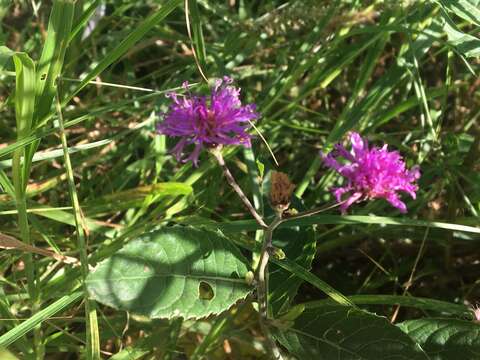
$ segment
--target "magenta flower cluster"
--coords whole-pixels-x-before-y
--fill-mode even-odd
[[[171,151],[178,161],[186,162],[191,161],[197,167],[200,153],[203,148],[211,149],[226,145],[234,145],[251,146],[251,136],[248,132],[252,121],[259,117],[254,104],[241,105],[240,96],[240,89],[231,85],[233,81],[228,76],[216,81],[209,97],[190,93],[188,89],[188,83],[183,84],[187,94],[168,93],[172,103],[162,122],[156,127],[159,133],[174,137],[180,137],[179,141]],[[418,188],[416,182],[421,175],[418,167],[407,169],[401,155],[396,151],[388,151],[387,146],[370,148],[366,140],[357,133],[351,133],[350,140],[353,148],[349,151],[338,143],[330,154],[322,156],[324,163],[346,178],[346,185],[332,189],[343,213],[354,203],[369,199],[383,198],[403,213],[407,210],[405,203],[400,198],[400,192],[405,192],[415,199]],[[184,158],[184,149],[190,145],[194,148],[189,156]]]
[[[240,89],[231,85],[232,79],[224,76],[223,80],[217,80],[209,97],[192,94],[188,92],[188,83],[183,84],[187,91],[186,96],[175,93],[167,94],[174,101],[164,117],[164,121],[158,125],[157,129],[159,133],[170,136],[182,138],[171,151],[178,161],[192,161],[194,165],[198,166],[199,154],[204,147],[211,148],[221,145],[241,145],[251,147],[251,135],[247,132],[250,127],[250,121],[257,119],[260,116],[256,113],[254,104],[242,105],[240,99]],[[184,150],[187,145],[194,145],[193,151],[186,159],[182,159]]]
[[[342,187],[332,189],[337,202],[341,203],[340,207],[343,213],[354,203],[362,200],[378,198],[383,198],[403,213],[407,210],[405,203],[400,200],[399,192],[405,192],[415,199],[418,188],[416,181],[421,176],[418,166],[408,170],[400,154],[396,151],[388,151],[386,143],[382,148],[374,147],[369,148],[367,141],[357,133],[352,133],[350,139],[352,146],[351,152],[347,151],[344,147],[338,144],[332,152],[327,155],[322,155],[325,164],[334,169],[341,175],[346,178],[346,184]],[[345,158],[343,162],[338,161],[340,157]],[[344,198],[345,194],[349,196]]]

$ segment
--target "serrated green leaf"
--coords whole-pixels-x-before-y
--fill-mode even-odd
[[[406,333],[423,348],[431,360],[472,360],[480,358],[480,326],[478,323],[455,319],[446,319],[427,318],[423,319],[411,320],[398,324],[398,327]]]
[[[246,261],[236,247],[226,238],[215,232],[177,226],[145,234],[141,237],[128,243],[125,247],[108,259],[100,263],[86,280],[88,290],[92,298],[103,304],[119,309],[125,310],[155,318],[165,318],[182,317],[186,319],[203,317],[223,312],[251,291],[251,287],[244,279],[248,270]],[[212,291],[213,297],[205,296]]]
[[[367,360],[382,359],[429,359],[418,345],[414,343],[412,339],[393,325],[385,318],[357,309],[334,305],[315,309],[307,309],[296,319],[292,328],[284,331],[277,330],[276,336],[280,343],[284,346],[298,359],[330,360],[357,359]]]

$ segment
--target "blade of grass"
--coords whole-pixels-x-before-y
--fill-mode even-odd
[[[426,227],[443,229],[471,233],[480,234],[480,228],[476,227],[458,224],[443,222],[391,217],[354,215],[312,215],[312,216],[296,219],[287,219],[278,227],[310,226],[316,224],[332,225],[337,224],[357,225],[364,224],[390,225],[401,226]],[[260,228],[253,220],[240,220],[227,223],[218,223],[218,227],[223,231],[229,232],[244,231],[252,231]],[[478,222],[475,218],[474,223]]]
[[[270,261],[295,275],[319,289],[336,302],[342,305],[355,307],[355,305],[345,296],[328,284],[304,268],[288,258],[278,259],[272,256]],[[254,244],[251,243],[238,236],[232,236],[231,238],[235,243],[241,247],[254,252]],[[223,232],[221,224],[217,224]]]
[[[150,30],[164,19],[178,6],[182,3],[182,0],[170,0],[161,6],[160,10],[151,15],[136,27],[134,31],[129,34],[124,40],[108,53],[108,54],[87,76],[82,79],[80,83],[67,98],[63,103],[64,104],[68,102],[92,80],[96,78],[99,74],[116,61],[122,56]]]
[[[99,62],[97,66],[84,77],[77,86],[62,102],[62,106],[66,105],[69,101],[102,72],[120,58],[149,31],[163,20],[183,1],[181,0],[169,0],[156,12],[151,15],[141,23],[126,37],[118,45],[108,52],[108,55]],[[54,114],[51,112],[41,118],[37,123],[37,127],[43,126],[50,118]]]
[[[100,4],[102,0],[95,0],[83,13],[82,11],[81,17],[80,17],[75,25],[69,35],[68,42],[69,44],[77,34],[81,31],[89,20],[90,18],[95,12],[97,8]]]
[[[56,79],[60,76],[67,47],[73,20],[74,6],[74,1],[70,0],[55,0],[50,15],[46,39],[38,65],[37,72],[36,97],[36,101],[34,125],[51,111],[52,104],[56,91]]]
[[[418,297],[394,295],[353,295],[348,297],[350,301],[358,305],[399,305],[407,307],[412,307],[425,310],[429,310],[437,312],[443,312],[453,314],[459,316],[472,316],[472,311],[468,306],[459,304],[451,303],[434,299]],[[332,300],[327,299],[325,300],[321,300],[309,302],[302,304],[305,308],[314,308],[324,306],[332,303]]]
[[[81,299],[83,292],[76,292],[72,294],[64,296],[45,308],[41,310],[27,320],[1,336],[0,337],[0,347],[6,347],[10,345],[26,334],[31,331],[44,321]]]
[[[91,149],[109,144],[113,140],[107,139],[102,140],[90,143],[78,145],[79,146],[73,146],[69,148],[69,153],[72,154],[77,152]],[[31,161],[34,162],[53,159],[58,157],[63,156],[63,152],[62,148],[57,150],[54,150],[42,152],[35,153]],[[8,168],[12,166],[12,160],[5,160],[0,162],[0,169],[4,168]]]
[[[292,261],[287,258],[281,260],[273,258],[270,261],[295,275],[314,286],[323,292],[333,300],[338,303],[345,306],[356,307],[347,297],[319,278],[306,269]]]
[[[85,225],[82,218],[82,212],[76,190],[72,165],[70,158],[63,120],[61,100],[58,94],[59,91],[57,87],[56,105],[58,117],[58,123],[62,147],[64,154],[65,167],[67,172],[67,176],[71,202],[74,209],[75,223],[82,274],[83,281],[89,273],[88,260]],[[100,359],[100,348],[99,331],[96,310],[94,301],[90,300],[85,284],[83,283],[84,291],[85,310],[87,334],[86,335],[86,358],[94,360]]]
[[[16,75],[15,102],[15,110],[17,129],[17,140],[25,137],[29,132],[31,128],[34,114],[35,96],[35,66],[31,58],[26,53],[16,53],[13,57]],[[12,164],[12,169],[13,185],[15,192],[15,202],[18,212],[18,221],[20,229],[20,239],[28,246],[33,245],[30,236],[30,230],[28,221],[26,197],[26,188],[27,180],[25,176],[25,160],[25,147],[20,147],[13,153]],[[32,312],[34,315],[39,306],[37,286],[35,279],[35,264],[31,253],[25,253],[23,257],[25,264],[25,268],[27,279],[27,287],[31,302]],[[34,350],[37,358],[42,358],[43,346],[41,342],[40,329],[37,328],[34,333]]]
[[[47,36],[38,65],[36,73],[35,94],[35,110],[30,129],[37,128],[39,120],[51,112],[52,103],[55,95],[55,83],[57,78],[61,73],[62,68],[67,46],[68,36],[70,32],[73,20],[74,4],[74,0],[55,0],[50,14],[47,32]],[[25,180],[29,176],[32,160],[40,141],[35,141],[25,148],[25,164],[23,170]]]
[[[185,17],[188,36],[190,40],[191,44],[191,50],[198,70],[203,79],[208,83],[208,78],[204,71],[204,67],[200,60],[200,55],[205,61],[205,54],[201,55],[198,54],[198,50],[199,46],[204,54],[205,50],[203,42],[203,36],[201,26],[200,19],[198,15],[198,10],[197,5],[195,0],[185,0],[184,6],[185,12]],[[190,21],[190,5],[192,2],[196,9],[194,23],[196,33],[194,33],[194,38],[192,38],[192,33]]]

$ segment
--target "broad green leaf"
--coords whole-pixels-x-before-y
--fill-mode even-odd
[[[149,233],[129,243],[111,257],[99,264],[86,280],[88,290],[92,298],[103,304],[119,309],[145,315],[151,318],[165,318],[182,317],[186,319],[203,317],[213,314],[217,314],[227,309],[239,300],[248,295],[251,290],[245,279],[248,270],[246,261],[236,247],[226,237],[214,232],[177,226]]]
[[[323,292],[336,302],[342,305],[354,307],[355,305],[345,296],[331,286],[303,267],[288,258],[288,256],[282,259],[277,259],[273,256],[270,257],[270,262],[278,266],[306,282],[307,282]],[[232,231],[231,235],[231,239],[239,246],[249,251],[253,252],[255,249],[255,245],[245,237],[236,235],[236,231],[241,231],[243,230],[239,227],[234,228],[233,232],[231,227],[225,227],[229,232]],[[192,220],[192,218],[184,219],[184,223],[196,226],[204,226],[216,230],[220,228],[224,228],[223,224],[215,222],[210,220],[199,218]],[[253,229],[257,229],[254,226]]]
[[[412,339],[395,326],[389,323],[387,319],[361,310],[335,305],[312,309],[307,309],[300,316],[296,318],[292,327],[284,330],[277,330],[276,334],[277,340],[299,360],[307,359],[324,360],[363,359],[361,360],[392,359],[418,360],[428,358],[419,346],[414,343]]]
[[[398,327],[406,333],[415,341],[419,344],[432,360],[472,360],[480,358],[480,327],[478,323],[455,319],[447,319],[425,318],[423,319],[411,320],[398,324]]]

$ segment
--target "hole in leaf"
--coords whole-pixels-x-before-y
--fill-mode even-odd
[[[212,255],[212,250],[208,250],[210,251],[206,251],[202,256],[202,259],[206,259],[206,258],[210,257],[211,253]]]
[[[199,299],[204,300],[211,300],[214,296],[214,292],[211,286],[207,282],[203,281],[201,281],[199,285]]]
[[[230,278],[239,279],[240,279],[239,274],[235,271],[234,271],[230,274]]]

